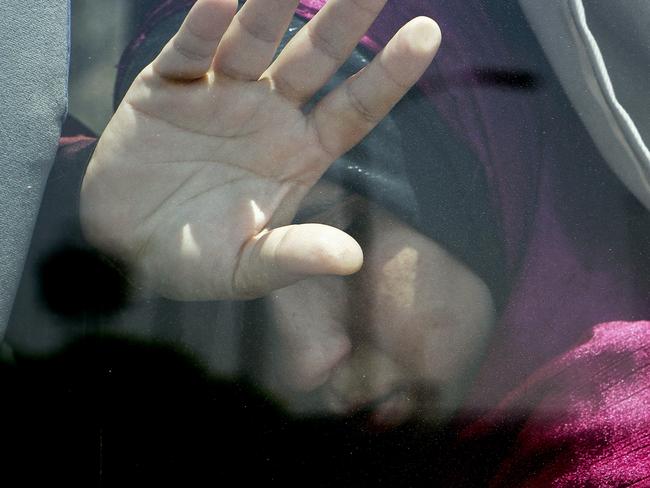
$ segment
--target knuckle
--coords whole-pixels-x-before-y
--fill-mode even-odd
[[[325,56],[338,64],[341,64],[346,61],[347,57],[346,53],[342,52],[339,46],[336,45],[335,41],[326,35],[317,27],[311,27],[307,23],[307,33],[310,41],[316,50],[320,52]]]
[[[250,16],[243,15],[238,21],[243,31],[254,39],[264,43],[271,44],[275,43],[277,36],[275,32],[269,29],[266,22],[262,19],[253,18]]]
[[[374,16],[381,10],[385,2],[386,1],[370,0],[351,0],[356,7],[358,9]]]
[[[208,56],[205,53],[197,52],[197,50],[186,45],[185,41],[184,41],[179,37],[175,37],[172,41],[172,46],[175,52],[179,54],[182,57],[191,62],[202,61]]]
[[[346,87],[345,92],[350,105],[357,115],[362,121],[372,125],[377,124],[381,118],[381,115],[379,114],[356,94],[353,90],[351,84],[347,84]]]
[[[275,90],[281,94],[301,102],[305,102],[308,96],[306,90],[293,80],[285,76],[277,75],[272,77],[272,80]]]

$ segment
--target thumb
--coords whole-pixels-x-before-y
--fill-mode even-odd
[[[262,233],[244,247],[234,277],[234,292],[236,296],[247,297],[263,295],[273,290],[287,286],[310,276],[323,275],[350,275],[359,270],[363,262],[363,254],[361,248],[354,238],[337,228],[321,224],[305,224],[284,226]]]

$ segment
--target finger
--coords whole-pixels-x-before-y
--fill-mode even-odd
[[[247,80],[257,80],[271,62],[278,46],[289,25],[299,0],[248,0],[236,16],[219,46],[213,65],[215,71],[234,79]]]
[[[433,20],[425,17],[418,17],[402,27],[384,49],[369,65],[325,97],[310,114],[310,123],[316,132],[322,148],[332,159],[336,159],[360,141],[391,109],[422,75],[431,62],[439,46],[441,37],[439,28]]]
[[[286,97],[303,103],[312,97],[331,77],[350,55],[360,39],[368,29],[385,4],[387,0],[330,0],[318,14],[299,31],[264,75],[272,79],[277,89]]]
[[[273,290],[284,287],[310,276],[321,275],[339,275],[343,276],[355,273],[362,266],[363,254],[359,245],[351,236],[336,228],[321,224],[301,224],[286,226],[271,230],[251,242],[243,249],[234,278],[234,291],[236,296],[261,296]]]
[[[203,77],[211,67],[218,44],[236,12],[237,0],[199,0],[193,6],[178,31],[166,45],[153,63],[154,70],[161,76],[165,78],[180,80],[191,80]]]

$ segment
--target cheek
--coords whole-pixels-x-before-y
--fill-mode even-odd
[[[492,326],[492,302],[488,289],[479,278],[435,243],[419,235],[404,235],[406,231],[385,240],[385,246],[376,246],[367,258],[363,281],[366,292],[364,299],[373,341],[413,377],[419,380],[429,379],[438,382],[449,383],[470,366],[480,355]]]
[[[393,256],[383,260],[381,254],[377,257],[373,256],[368,264],[369,274],[376,275],[376,283],[375,292],[377,296],[375,302],[387,312],[398,309],[409,311],[419,306],[416,302],[418,293],[418,273],[422,271],[419,252],[415,247],[405,246]]]

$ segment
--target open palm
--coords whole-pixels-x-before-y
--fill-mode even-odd
[[[343,63],[381,9],[386,0],[331,0],[293,39],[273,62],[274,53],[293,15],[298,0],[249,0],[236,14],[237,0],[199,0],[161,54],[137,77],[102,136],[83,180],[81,213],[84,230],[90,242],[133,265],[140,278],[164,295],[185,299],[249,298],[261,295],[312,275],[353,273],[362,265],[362,252],[355,240],[340,230],[320,224],[290,225],[302,199],[333,161],[361,140],[382,118],[420,76],[431,61],[440,40],[439,30],[432,20],[418,17],[402,28],[370,65],[326,96],[307,114],[302,108]]]

